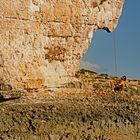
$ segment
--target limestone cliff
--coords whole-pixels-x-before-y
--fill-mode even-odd
[[[17,0],[0,0],[0,77],[7,83],[17,88],[40,88],[43,86],[51,87],[60,85],[69,81],[70,81],[73,75],[79,68],[80,61],[82,57],[87,50],[89,46],[93,33],[98,29],[104,29],[108,31],[108,32],[113,31],[117,24],[119,18],[121,14],[124,0]]]

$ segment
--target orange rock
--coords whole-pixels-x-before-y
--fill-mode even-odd
[[[2,54],[4,63],[3,67],[0,67],[0,72],[4,68],[3,75],[4,79],[10,84],[16,87],[23,88],[41,88],[43,85],[53,87],[58,86],[76,79],[72,77],[79,68],[80,60],[88,49],[94,30],[95,31],[98,29],[106,29],[109,31],[113,31],[117,24],[122,11],[123,0],[115,0],[117,1],[109,0],[104,1],[98,0],[89,0],[91,1],[76,0],[70,1],[72,0],[63,1],[65,0],[49,0],[45,1],[41,0],[20,0],[16,1],[6,0],[1,0],[0,3],[0,54]]]

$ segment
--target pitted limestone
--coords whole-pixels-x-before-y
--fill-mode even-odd
[[[113,31],[117,24],[119,18],[122,12],[123,0],[87,0],[89,1],[81,0],[37,0],[20,0],[16,1],[6,0],[8,1],[2,0],[0,2],[0,54],[2,57],[0,61],[1,63],[3,60],[3,67],[0,67],[1,71],[3,71],[2,77],[6,83],[10,84],[14,87],[23,88],[40,88],[45,85],[49,87],[61,85],[75,79],[73,76],[75,72],[79,69],[80,61],[82,57],[87,50],[89,46],[93,33],[98,29],[105,29],[108,31]]]

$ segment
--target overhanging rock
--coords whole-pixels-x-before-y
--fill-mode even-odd
[[[23,89],[30,88],[41,88],[42,86],[53,87],[59,86],[72,80],[74,80],[73,75],[79,68],[80,61],[84,54],[87,50],[89,46],[93,33],[98,29],[104,29],[108,31],[113,31],[117,24],[122,11],[122,7],[124,2],[123,0],[17,0],[19,1],[11,0],[1,0],[0,3],[0,78],[7,83],[14,87]]]

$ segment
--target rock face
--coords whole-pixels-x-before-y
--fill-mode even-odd
[[[14,87],[23,89],[30,88],[40,88],[43,86],[51,87],[55,86],[55,87],[74,79],[73,76],[75,72],[79,69],[80,60],[88,48],[93,34],[97,29],[104,29],[108,31],[108,32],[113,31],[117,24],[119,18],[122,12],[123,0],[17,0],[19,1],[11,0],[1,0],[0,3],[0,78],[7,83]]]

